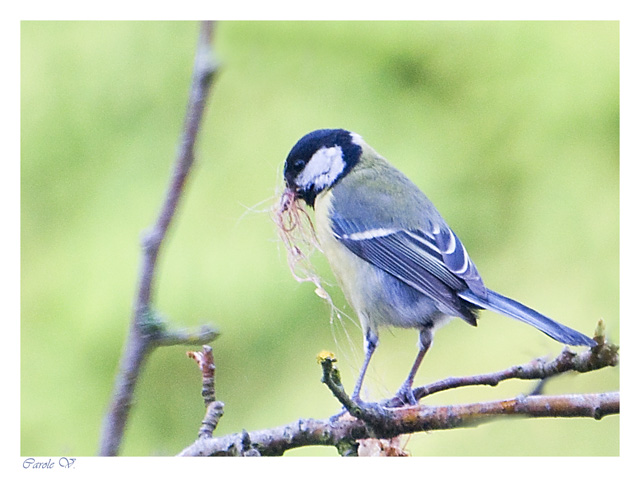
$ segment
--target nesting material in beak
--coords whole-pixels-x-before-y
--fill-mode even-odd
[[[311,255],[315,249],[320,249],[312,221],[308,214],[303,200],[296,198],[295,191],[287,186],[283,192],[278,203],[273,208],[273,219],[277,226],[279,236],[286,248],[289,267],[294,278],[299,282],[313,282],[316,286],[316,293],[322,298],[330,301],[329,296],[322,286],[320,279],[315,273],[310,260]]]

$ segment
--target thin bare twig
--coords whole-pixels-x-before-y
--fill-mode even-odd
[[[175,213],[194,159],[195,144],[213,79],[217,68],[211,47],[213,32],[213,22],[202,22],[195,59],[189,100],[180,145],[175,163],[173,174],[161,209],[155,224],[145,235],[142,240],[143,253],[136,298],[132,315],[129,332],[109,408],[104,420],[99,453],[104,456],[117,455],[119,449],[131,406],[136,382],[146,359],[155,347],[182,343],[195,344],[203,344],[211,341],[217,335],[214,330],[206,327],[194,332],[167,331],[165,324],[151,307],[153,285],[159,251]]]
[[[203,387],[201,392],[205,406],[207,406],[215,401],[215,364],[211,347],[207,345],[203,345],[202,351],[191,351],[187,352],[187,356],[196,362],[202,374]]]
[[[206,409],[205,416],[201,423],[198,435],[199,439],[211,437],[219,422],[224,412],[224,403],[215,399],[215,365],[211,346],[204,345],[202,351],[191,351],[187,352],[187,356],[195,360],[201,370],[203,386],[201,392]]]
[[[570,371],[583,373],[618,364],[618,346],[605,341],[604,332],[604,326],[600,320],[594,338],[597,345],[580,353],[576,353],[567,347],[554,359],[550,361],[543,358],[538,358],[526,364],[514,366],[498,372],[464,377],[450,377],[440,381],[413,389],[414,399],[419,400],[429,395],[446,390],[464,386],[477,385],[486,385],[495,386],[502,381],[510,379],[535,380],[543,380]],[[393,399],[384,404],[392,407],[398,404],[397,400]]]

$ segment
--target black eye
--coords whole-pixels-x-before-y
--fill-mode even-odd
[[[296,171],[300,171],[305,168],[306,163],[304,160],[300,159],[294,162],[293,166]]]

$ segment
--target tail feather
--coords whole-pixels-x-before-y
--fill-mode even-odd
[[[597,343],[592,339],[579,332],[559,323],[520,303],[488,289],[486,297],[479,297],[470,290],[459,292],[459,296],[468,302],[478,307],[491,310],[531,325],[559,342],[570,345],[576,345],[593,346]]]

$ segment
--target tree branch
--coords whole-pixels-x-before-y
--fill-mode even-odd
[[[355,403],[344,390],[333,353],[321,352],[317,358],[322,367],[322,380],[349,413],[323,420],[305,419],[277,428],[239,433],[217,438],[209,436],[199,439],[178,455],[185,456],[247,455],[249,451],[257,455],[280,455],[293,448],[315,445],[335,446],[341,455],[358,455],[361,451],[360,441],[364,439],[392,439],[403,434],[442,429],[475,426],[500,416],[557,417],[588,417],[600,419],[607,415],[619,413],[620,399],[619,392],[592,394],[548,396],[531,395],[495,401],[446,406],[432,406],[388,407],[396,404],[392,400],[381,403]],[[547,362],[542,358],[495,373],[457,378],[451,378],[414,389],[414,395],[423,397],[432,393],[463,386],[483,384],[496,385],[505,379],[543,379],[570,371],[583,373],[618,364],[618,346],[605,342],[602,325],[599,324],[595,339],[598,345],[582,353],[576,354],[565,348],[557,358]]]
[[[570,371],[583,373],[618,364],[618,346],[605,341],[603,321],[599,320],[594,338],[597,345],[579,354],[567,347],[553,360],[548,362],[543,358],[538,358],[524,365],[519,365],[494,373],[464,377],[450,377],[440,381],[416,388],[412,391],[417,401],[431,394],[458,387],[474,385],[486,385],[495,386],[502,381],[515,378],[526,380],[543,380]],[[394,407],[400,404],[395,398],[385,402],[385,406]]]
[[[187,356],[195,360],[201,370],[203,383],[202,394],[206,408],[205,416],[202,422],[198,434],[199,439],[206,438],[210,438],[224,412],[224,403],[215,400],[215,365],[211,346],[204,345],[202,352],[187,352]]]
[[[165,199],[154,226],[145,234],[142,240],[143,251],[136,297],[129,332],[109,408],[104,420],[99,453],[104,456],[116,455],[119,450],[132,402],[135,386],[144,362],[155,347],[179,344],[201,344],[209,342],[217,335],[212,328],[204,327],[198,331],[187,332],[179,331],[168,331],[165,323],[151,307],[153,285],[159,251],[175,213],[194,159],[194,150],[206,103],[217,68],[211,47],[213,32],[213,22],[202,22],[194,64],[189,100],[180,143],[171,180],[165,195]]]
[[[336,420],[301,419],[285,426],[247,433],[239,433],[217,438],[200,439],[182,451],[179,456],[238,456],[247,443],[263,456],[282,455],[285,451],[295,448],[314,445],[335,446],[339,451],[346,447],[357,448],[357,440],[369,438],[390,438],[403,434],[425,431],[475,426],[495,417],[502,416],[555,417],[591,417],[598,419],[610,414],[619,413],[619,392],[610,393],[556,396],[531,396],[490,402],[445,406],[419,406],[391,409],[385,426],[373,436],[369,427],[364,421],[352,418]]]

